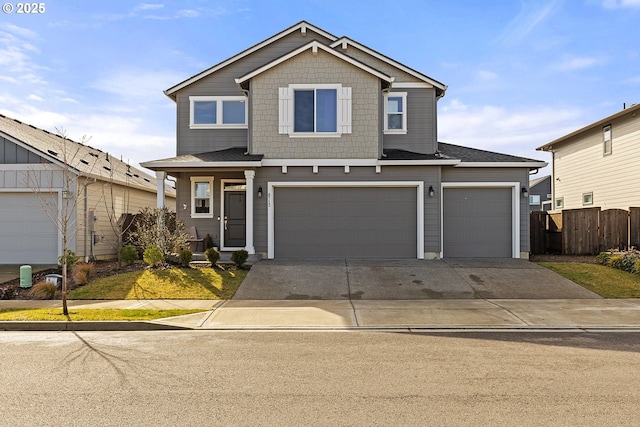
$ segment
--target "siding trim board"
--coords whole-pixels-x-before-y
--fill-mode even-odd
[[[440,201],[440,228],[440,258],[444,258],[444,219],[444,193],[447,188],[511,188],[511,221],[512,247],[511,252],[512,258],[520,258],[520,208],[521,186],[520,182],[441,182]]]
[[[267,246],[268,250],[267,255],[267,259],[273,259],[275,254],[275,214],[274,191],[276,188],[299,187],[350,188],[361,187],[378,188],[383,187],[387,188],[394,187],[415,187],[416,191],[416,214],[417,219],[416,224],[416,258],[424,259],[424,181],[336,181],[312,182],[308,181],[286,182],[267,182]]]

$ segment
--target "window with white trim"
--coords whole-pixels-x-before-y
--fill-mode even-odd
[[[405,134],[407,131],[407,92],[392,92],[384,94],[384,132],[388,134],[396,133],[399,134]]]
[[[585,205],[592,205],[593,203],[593,192],[588,192],[590,193],[584,193],[582,196],[582,204]]]
[[[287,87],[279,87],[279,134],[288,134],[292,137],[310,137],[339,136],[344,133],[351,133],[351,87],[344,87],[340,84],[317,84],[313,85],[297,84],[292,84]]]
[[[530,195],[529,198],[529,204],[532,205],[540,205],[541,197],[540,195]]]
[[[216,128],[247,128],[247,98],[240,96],[190,96],[190,128],[203,128],[207,129]]]
[[[213,218],[213,177],[191,177],[191,218]]]
[[[564,198],[562,197],[555,199],[555,207],[556,209],[560,209],[564,208]]]
[[[612,132],[611,125],[608,125],[603,127],[603,155],[610,155],[612,152]]]

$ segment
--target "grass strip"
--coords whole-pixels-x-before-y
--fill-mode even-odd
[[[69,317],[63,315],[62,308],[40,308],[38,309],[0,309],[0,321],[117,321],[152,320],[201,312],[206,310],[188,309],[168,309],[162,310],[140,309],[69,309]]]
[[[556,262],[540,262],[538,264],[555,272],[568,279],[605,298],[640,298],[640,276],[629,273],[625,271],[612,268],[597,264]]]

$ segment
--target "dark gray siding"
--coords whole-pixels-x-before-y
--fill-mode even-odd
[[[528,168],[459,168],[447,167],[442,169],[442,182],[519,182],[521,186],[528,186],[529,178],[529,172]],[[525,252],[529,252],[529,211],[528,198],[523,197],[519,197],[520,209],[520,251]]]
[[[512,257],[512,188],[445,188],[443,192],[443,257],[447,258],[456,257]]]
[[[247,129],[189,129],[190,112],[189,96],[243,96],[242,92],[234,80],[285,54],[315,39],[320,41],[327,42],[323,37],[308,30],[305,38],[298,32],[293,33],[269,45],[186,87],[177,93],[177,154],[180,155],[218,150],[240,146],[247,146],[248,133]]]
[[[550,201],[551,197],[548,196],[551,194],[551,178],[550,176],[540,182],[536,185],[529,188],[529,195],[540,195],[540,204],[536,205],[530,205],[530,211],[539,211],[546,210],[547,205],[543,207],[542,203],[546,201]]]
[[[334,257],[385,258],[415,258],[417,241],[416,226],[416,188],[376,188],[364,187],[318,188],[301,188],[274,188],[274,253],[276,258]]]
[[[49,163],[46,161],[36,154],[0,136],[0,164],[20,164]]]
[[[427,154],[433,154],[437,150],[436,107],[436,100],[435,89],[394,89],[393,92],[407,92],[407,134],[384,134],[384,140],[383,145],[385,149],[401,149],[413,152]]]

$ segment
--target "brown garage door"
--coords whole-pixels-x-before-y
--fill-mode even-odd
[[[289,257],[347,257],[370,258],[417,258],[417,216],[416,203],[417,197],[415,188],[377,187],[281,187],[274,190],[274,254],[276,258]]]

